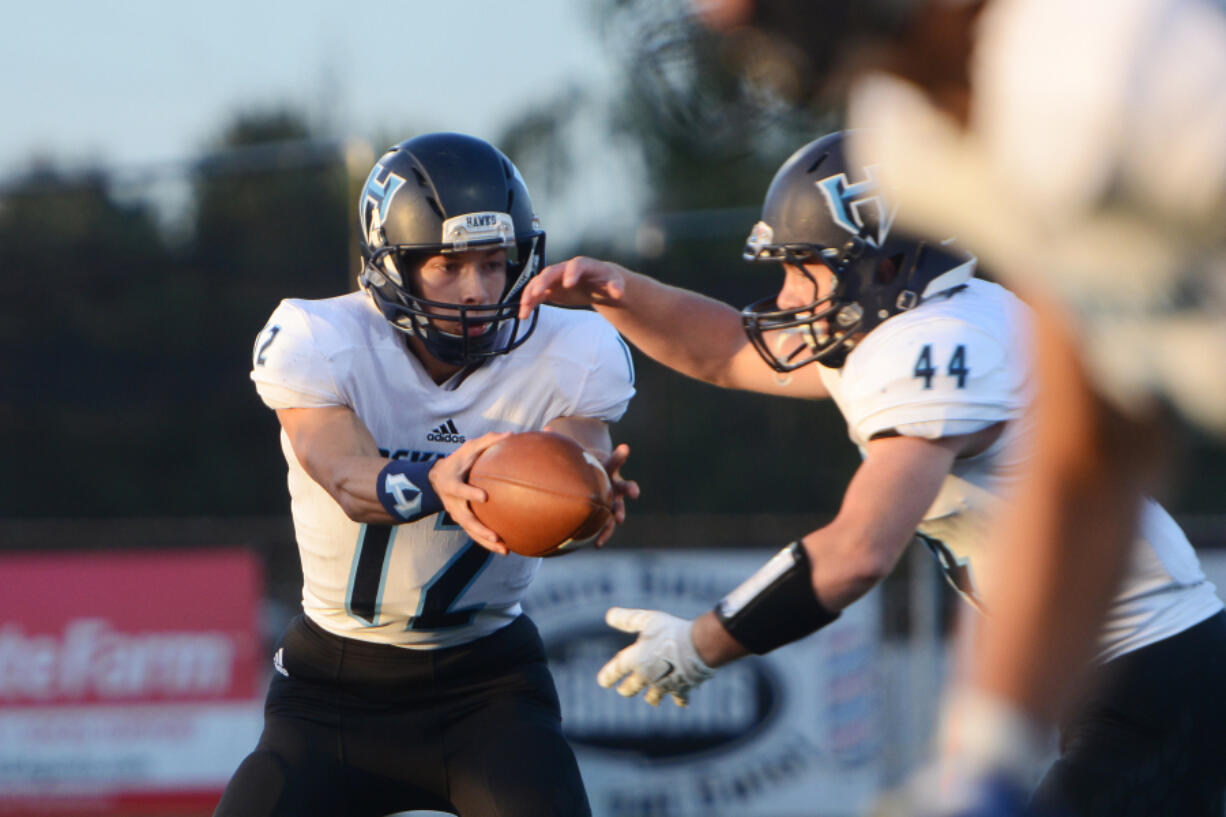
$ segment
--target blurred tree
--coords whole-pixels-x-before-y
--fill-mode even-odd
[[[211,507],[220,512],[282,511],[286,494],[275,417],[261,405],[247,377],[254,338],[273,309],[282,298],[322,298],[349,292],[349,226],[354,217],[348,201],[348,182],[341,145],[315,137],[301,116],[282,110],[241,115],[224,132],[212,156],[198,163],[194,199],[194,234],[186,250],[186,261],[206,283],[198,304],[208,318],[181,358],[192,372],[183,394],[185,416],[169,420],[172,425],[193,430],[181,456],[182,474],[207,490],[211,502],[191,501],[192,508]]]
[[[316,141],[299,118],[284,112],[238,116],[211,154],[195,165],[194,229],[187,243],[171,246],[161,234],[150,203],[122,203],[112,194],[112,179],[100,169],[71,173],[43,165],[8,187],[0,203],[0,348],[8,365],[0,397],[0,444],[5,452],[0,477],[0,515],[25,517],[214,514],[280,511],[285,493],[274,419],[259,403],[246,378],[252,341],[280,297],[323,297],[347,290],[348,209],[342,158],[335,144]]]
[[[568,84],[543,102],[530,107],[517,119],[510,123],[497,141],[497,147],[513,160],[529,185],[534,201],[563,195],[575,168],[574,143],[567,138],[567,126],[576,108],[585,103],[585,95],[582,89]]]
[[[11,515],[98,513],[115,506],[133,507],[140,494],[139,484],[123,476],[129,454],[146,442],[141,427],[166,360],[154,305],[175,303],[176,287],[153,273],[172,270],[175,265],[146,206],[117,203],[108,193],[106,175],[97,169],[69,176],[49,167],[39,167],[17,182],[0,204],[0,299],[4,311],[0,336],[7,371],[0,402],[0,444],[5,452],[0,479],[0,513]]]

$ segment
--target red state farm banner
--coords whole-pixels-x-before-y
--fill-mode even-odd
[[[57,814],[209,813],[228,778],[259,736],[265,670],[257,623],[263,583],[257,559],[237,548],[204,551],[26,554],[0,556],[0,815]]]

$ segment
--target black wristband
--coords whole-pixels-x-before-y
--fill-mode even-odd
[[[723,598],[714,609],[715,614],[730,635],[753,653],[763,654],[804,637],[836,620],[841,613],[828,611],[816,597],[812,585],[810,560],[801,542],[795,541],[786,546],[752,576]]]

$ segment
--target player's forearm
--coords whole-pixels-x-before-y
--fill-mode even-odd
[[[865,459],[850,482],[837,516],[829,523],[803,538],[813,566],[813,586],[818,597],[828,609],[842,610],[866,594],[891,572],[945,482],[957,454],[975,439],[973,434],[932,440],[902,436],[877,438],[867,444]]]
[[[367,524],[395,524],[402,520],[393,519],[380,502],[376,488],[381,469],[388,463],[387,459],[379,457],[351,457],[330,463],[324,475],[315,479],[340,506],[352,521]]]
[[[690,639],[698,656],[710,667],[717,667],[750,653],[763,654],[805,637],[837,620],[840,613],[825,606],[815,591],[812,564],[808,549],[798,540],[785,546],[753,574],[723,597],[711,612],[696,619],[690,626]]]
[[[833,611],[841,611],[863,597],[888,575],[910,539],[909,535],[896,535],[886,543],[879,533],[869,530],[857,530],[850,526],[842,525],[837,519],[831,524],[808,535],[804,539],[812,564],[812,580],[815,594],[824,606]]]
[[[344,405],[317,408],[279,409],[277,414],[297,459],[307,474],[339,504],[349,518],[356,522],[385,524],[394,521],[378,501],[377,482],[380,471],[389,461],[381,455],[371,433],[352,410]]]
[[[732,636],[713,612],[707,612],[694,620],[691,629],[691,637],[699,657],[711,668],[716,668],[748,655],[750,651]],[[875,572],[861,573],[853,576],[849,574],[830,581],[830,586],[820,592],[815,588],[815,595],[830,612],[837,612],[864,595],[885,576]],[[826,598],[834,599],[828,604]]]
[[[747,655],[749,651],[729,634],[713,612],[708,611],[694,620],[691,627],[691,637],[699,657],[711,668],[717,668]]]
[[[626,276],[626,292],[616,304],[596,304],[595,309],[615,326],[624,337],[651,358],[685,375],[720,386],[731,386],[730,361],[739,350],[747,345],[738,311],[729,305],[692,291],[670,286],[644,275],[628,272]]]

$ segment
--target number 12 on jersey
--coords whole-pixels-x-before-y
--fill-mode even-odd
[[[409,618],[406,629],[440,629],[469,624],[481,605],[455,609],[454,604],[494,555],[468,538],[465,544],[422,588],[417,613]],[[382,594],[397,526],[371,524],[362,526],[348,591],[347,607],[350,614],[372,625],[378,625]],[[438,524],[444,528],[458,527],[444,514]]]
[[[924,344],[913,369],[913,376],[924,381],[923,389],[931,389],[933,385],[933,379],[940,373],[933,363],[932,344]],[[957,344],[946,366],[945,375],[956,378],[956,388],[965,388],[970,369],[967,365],[965,345]]]

